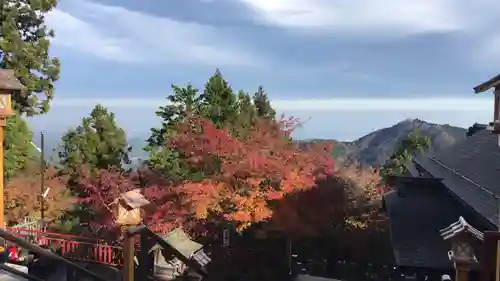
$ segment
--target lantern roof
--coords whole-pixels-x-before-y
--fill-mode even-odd
[[[166,236],[162,237],[164,241],[181,254],[188,259],[192,257],[195,253],[203,248],[204,246],[190,239],[188,235],[180,228],[176,228],[168,233]],[[163,248],[158,244],[157,244],[151,248],[150,251],[154,251],[154,250]]]
[[[0,69],[0,89],[4,90],[19,91],[23,89],[23,85],[21,83],[16,77],[13,70],[11,69]]]
[[[445,228],[440,231],[440,233],[443,239],[446,240],[453,238],[462,233],[469,233],[475,237],[477,239],[481,241],[483,240],[483,233],[472,226],[461,216],[460,216],[458,221]]]
[[[119,198],[117,199],[119,200],[124,204],[133,209],[141,208],[142,207],[151,203],[144,197],[140,191],[140,189],[135,189],[121,194]]]

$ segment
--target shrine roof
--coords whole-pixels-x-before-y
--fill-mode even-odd
[[[165,242],[166,242],[173,248],[185,257],[189,259],[196,252],[203,248],[204,246],[190,239],[188,235],[180,228],[178,228],[169,232],[166,236],[162,237]],[[151,250],[155,250],[162,247],[157,243]]]
[[[396,263],[399,266],[441,269],[451,269],[453,266],[448,257],[449,245],[443,239],[440,234],[440,230],[447,227],[456,221],[459,216],[466,212],[461,204],[442,186],[429,186],[425,184],[419,185],[416,181],[414,186],[408,186],[409,183],[403,183],[399,182],[397,188],[402,188],[399,190],[392,190],[384,195],[384,203],[386,211],[389,217],[391,242]]]
[[[498,142],[498,136],[487,130],[481,130],[471,135],[464,141],[433,155],[422,155],[412,160],[417,167],[426,171],[427,177],[429,176],[441,179],[444,186],[452,192],[457,197],[467,205],[489,221],[493,230],[498,224],[498,210],[500,195],[500,157],[500,148]]]
[[[499,74],[494,77],[485,82],[484,82],[477,86],[473,88],[476,94],[481,93],[499,85],[500,83],[500,74]]]

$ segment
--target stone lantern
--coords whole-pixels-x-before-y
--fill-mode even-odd
[[[455,280],[458,281],[468,281],[469,276],[469,272],[477,267],[478,261],[475,255],[475,246],[483,240],[483,233],[476,229],[466,222],[464,218],[460,217],[458,221],[440,231],[440,233],[443,239],[451,242],[452,249],[448,253],[450,260],[453,261],[456,273]]]
[[[134,226],[140,224],[142,219],[141,212],[141,208],[145,206],[151,204],[141,193],[139,189],[135,189],[121,194],[119,198],[115,201],[117,208],[117,214],[115,220],[116,224],[127,227],[128,226]]]

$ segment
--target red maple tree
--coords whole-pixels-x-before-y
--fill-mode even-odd
[[[185,181],[174,189],[184,197],[183,208],[199,219],[206,219],[210,217],[221,217],[232,222],[241,230],[256,222],[261,222],[270,218],[273,212],[269,205],[269,201],[280,199],[291,193],[312,188],[318,180],[333,172],[333,162],[329,154],[331,148],[327,146],[301,151],[291,140],[289,136],[297,124],[296,120],[292,118],[278,122],[265,120],[258,121],[245,135],[243,139],[236,139],[229,134],[229,129],[218,129],[209,121],[192,115],[186,122],[178,126],[176,135],[169,140],[168,146],[187,155],[190,166],[205,171],[205,178],[198,181]]]
[[[116,201],[122,193],[135,189],[140,188],[144,196],[151,202],[151,206],[144,208],[143,217],[144,223],[148,224],[157,232],[164,233],[176,226],[180,225],[183,217],[180,209],[176,207],[178,202],[176,193],[171,192],[171,185],[164,181],[162,177],[151,171],[141,169],[132,173],[125,172],[119,169],[113,168],[97,170],[92,170],[82,167],[79,172],[73,183],[73,190],[78,193],[78,202],[84,206],[89,214],[91,214],[89,223],[92,230],[96,230],[94,234],[105,232],[112,233],[112,230],[118,230],[115,220],[117,216],[117,212]]]
[[[291,140],[290,135],[299,122],[292,118],[279,121],[260,120],[240,138],[233,137],[230,133],[231,128],[218,129],[210,121],[191,115],[184,123],[178,125],[176,134],[170,138],[166,146],[177,151],[186,156],[186,160],[193,171],[201,171],[204,176],[198,180],[187,180],[174,184],[156,172],[148,170],[140,170],[131,174],[112,169],[95,171],[82,170],[76,181],[76,189],[80,191],[80,201],[94,214],[93,219],[94,228],[107,228],[114,227],[115,210],[110,206],[121,193],[138,187],[143,189],[143,193],[152,203],[153,208],[146,209],[144,221],[159,232],[165,232],[178,225],[193,225],[192,221],[205,223],[222,220],[233,222],[240,231],[253,223],[268,221],[276,210],[271,207],[273,201],[278,201],[295,193],[312,189],[318,181],[324,179],[334,171],[333,161],[330,155],[331,147],[327,144],[317,144],[301,149]],[[288,219],[278,220],[282,224],[291,223]]]

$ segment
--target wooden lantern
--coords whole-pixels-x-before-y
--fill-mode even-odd
[[[12,106],[11,97],[12,93],[19,92],[23,89],[23,87],[19,80],[15,76],[13,70],[9,69],[0,69],[0,118],[3,118],[13,115],[14,113]]]
[[[460,217],[458,221],[452,224],[448,227],[440,231],[443,239],[451,242],[451,251],[449,251],[449,256],[450,260],[454,262],[456,267],[458,263],[459,264],[467,264],[470,266],[477,264],[477,259],[474,252],[475,245],[479,242],[483,240],[483,233],[473,227],[465,221],[463,217]]]
[[[141,194],[140,189],[135,189],[121,194],[119,198],[115,201],[117,204],[117,214],[115,222],[119,225],[126,226],[131,226],[140,224],[142,219],[141,214],[141,208],[151,203]]]

